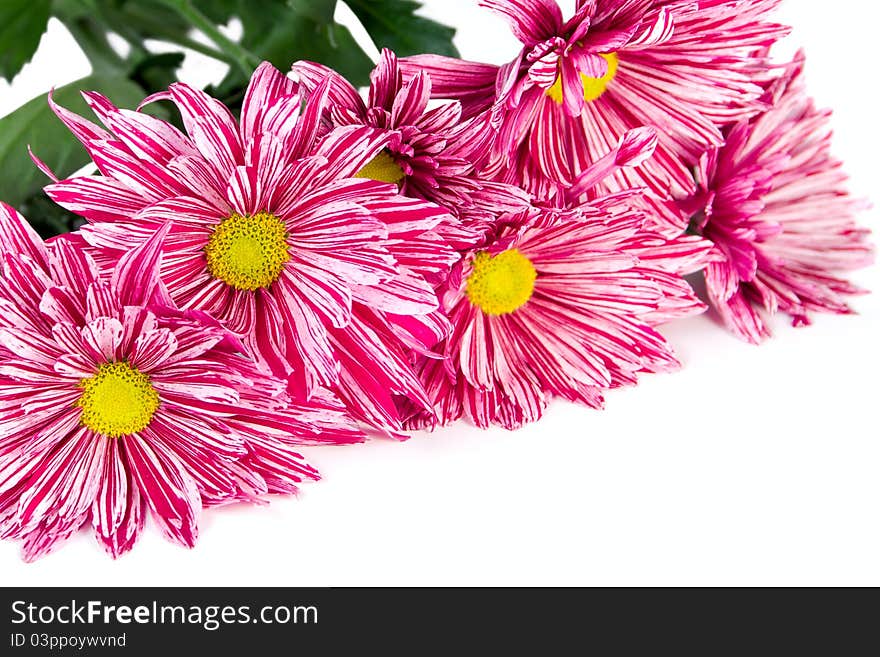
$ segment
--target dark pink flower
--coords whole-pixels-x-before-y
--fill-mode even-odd
[[[369,126],[394,135],[386,147],[356,175],[399,185],[401,194],[430,201],[447,209],[461,220],[463,225],[440,226],[436,229],[458,248],[466,248],[475,242],[480,232],[499,214],[528,206],[528,197],[520,188],[479,179],[473,163],[486,158],[493,133],[483,118],[462,121],[460,102],[450,102],[428,109],[432,86],[430,74],[419,72],[404,83],[397,58],[389,49],[383,49],[379,62],[372,73],[368,97],[365,103],[354,87],[339,74],[324,66],[309,62],[296,62],[292,69],[309,93],[329,79],[327,123],[329,127],[352,126]]]
[[[416,56],[403,62],[408,77],[425,71],[432,76],[434,96],[460,99],[468,116],[491,110],[499,132],[483,173],[498,180],[521,185],[540,198],[551,198],[572,183],[583,169],[612,149],[626,131],[646,125],[656,129],[660,139],[655,157],[636,168],[619,171],[600,185],[600,193],[643,186],[662,199],[687,196],[695,189],[691,170],[707,147],[723,144],[722,127],[760,111],[763,88],[757,83],[766,76],[765,49],[787,31],[781,26],[765,22],[764,17],[780,0],[701,0],[689,3],[678,0],[577,0],[575,16],[565,21],[555,0],[484,0],[480,4],[505,16],[524,47],[515,60],[501,68],[432,55]],[[681,216],[676,213],[655,219],[670,230],[683,228]]]

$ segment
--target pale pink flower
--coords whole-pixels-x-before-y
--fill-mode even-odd
[[[830,111],[817,109],[805,92],[802,73],[803,55],[799,55],[786,74],[771,85],[772,108],[751,120],[738,123],[728,131],[725,146],[706,152],[698,168],[700,191],[686,206],[694,213],[693,228],[716,245],[719,258],[705,268],[706,287],[711,302],[731,331],[746,341],[757,343],[771,334],[763,316],[784,312],[792,316],[794,325],[809,325],[811,312],[851,313],[846,297],[862,291],[838,275],[865,266],[873,261],[873,250],[868,240],[868,231],[855,223],[854,217],[866,204],[850,196],[841,164],[830,153],[831,131],[829,123]]]
[[[95,262],[65,239],[46,246],[18,213],[0,204],[0,254],[3,284],[0,288],[0,537],[22,539],[25,559],[33,560],[48,552],[89,522],[98,541],[114,558],[132,548],[149,514],[168,539],[191,548],[196,541],[201,507],[240,501],[256,501],[267,493],[293,493],[298,483],[318,476],[295,450],[296,443],[351,442],[362,438],[331,399],[322,399],[307,408],[286,401],[282,385],[258,372],[232,335],[208,317],[171,308],[157,276],[164,229],[124,256],[110,273],[100,274]]]

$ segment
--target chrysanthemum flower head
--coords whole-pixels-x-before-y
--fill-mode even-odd
[[[101,175],[77,177],[50,185],[46,191],[57,203],[89,219],[82,232],[86,241],[108,257],[134,247],[162,225],[172,226],[164,243],[161,277],[172,298],[182,308],[207,312],[240,336],[261,366],[289,383],[290,392],[308,398],[329,387],[345,400],[355,418],[392,433],[401,425],[394,409],[397,395],[426,405],[425,393],[407,362],[411,349],[427,350],[446,334],[430,278],[440,278],[458,257],[434,227],[456,223],[440,206],[399,195],[397,185],[354,176],[389,148],[396,135],[367,126],[344,126],[326,133],[322,124],[332,80],[318,84],[305,108],[298,84],[265,63],[253,74],[238,123],[220,102],[181,82],[145,101],[170,100],[179,108],[187,133],[143,113],[118,109],[96,92],[84,96],[107,130],[53,104],[54,110],[87,148]]]
[[[617,172],[601,185],[604,192],[644,186],[662,198],[685,196],[694,190],[691,168],[707,147],[723,143],[721,127],[760,111],[763,89],[758,82],[768,65],[760,54],[786,31],[763,19],[779,0],[702,0],[694,3],[675,0],[577,0],[575,15],[565,21],[556,0],[483,0],[480,4],[505,16],[524,48],[517,58],[502,68],[431,55],[416,56],[403,62],[408,76],[424,70],[432,76],[435,96],[461,99],[470,115],[494,108],[500,131],[484,172],[501,180],[520,184],[540,198],[551,197],[570,185],[582,170],[612,148],[626,131],[646,125],[656,128],[661,139],[656,156],[639,168]],[[678,215],[669,215],[665,222],[680,222]]]
[[[598,407],[603,404],[602,390],[636,382],[637,372],[670,370],[678,366],[666,341],[655,331],[650,315],[662,311],[664,297],[690,294],[684,281],[640,262],[634,252],[645,217],[641,214],[615,215],[599,210],[589,214],[584,208],[577,216],[555,216],[545,211],[535,217],[525,213],[514,219],[486,245],[469,253],[453,274],[443,293],[443,302],[455,330],[446,343],[448,361],[425,360],[423,374],[443,424],[465,416],[479,426],[500,425],[511,429],[540,418],[550,398],[559,397]]]
[[[771,333],[762,315],[784,312],[792,316],[794,325],[808,325],[810,312],[851,313],[846,297],[861,291],[838,275],[867,265],[874,259],[867,230],[859,227],[853,218],[866,204],[850,196],[841,163],[831,156],[830,112],[817,109],[803,87],[803,55],[798,55],[786,73],[769,87],[773,107],[751,120],[740,122],[728,130],[725,146],[707,151],[698,168],[700,190],[686,205],[694,213],[692,227],[715,244],[720,257],[704,269],[708,297],[729,329],[746,341],[758,343]]]
[[[25,559],[37,559],[90,521],[99,542],[114,558],[132,547],[149,514],[168,538],[187,547],[195,544],[201,507],[256,499],[267,493],[293,492],[300,481],[318,476],[294,449],[294,442],[351,442],[360,436],[333,401],[321,401],[306,410],[285,402],[283,386],[261,374],[241,352],[239,342],[215,321],[171,307],[157,275],[167,227],[121,258],[112,271],[102,274],[95,263],[65,239],[46,246],[15,210],[0,204],[0,251],[3,284],[0,288],[0,536],[23,539]]]
[[[483,117],[462,121],[461,104],[454,100],[429,109],[432,84],[430,75],[421,71],[404,82],[397,58],[392,51],[384,48],[372,76],[366,103],[348,81],[327,67],[309,62],[295,62],[292,70],[310,93],[325,80],[329,81],[328,125],[332,127],[366,125],[394,135],[387,147],[358,172],[357,176],[398,184],[403,195],[431,201],[447,209],[461,220],[463,225],[438,227],[457,248],[472,246],[480,231],[499,214],[516,211],[528,205],[528,197],[520,188],[480,179],[473,164],[486,158],[493,133]]]
[[[560,397],[600,408],[604,390],[636,382],[638,372],[676,369],[678,364],[668,344],[655,328],[660,323],[705,309],[679,274],[703,263],[710,244],[693,236],[672,241],[646,228],[647,217],[637,200],[642,191],[600,196],[565,209],[543,206],[504,217],[485,243],[467,253],[441,290],[441,301],[454,328],[445,345],[446,361],[426,358],[422,362],[422,375],[432,396],[440,422],[447,423],[464,416],[482,427],[496,424],[510,429],[539,419],[550,399]],[[652,140],[643,131],[626,137],[617,149],[583,174],[583,184],[599,180],[614,168],[614,162],[626,162],[653,148]],[[413,426],[431,425],[431,419],[417,412],[412,419]]]

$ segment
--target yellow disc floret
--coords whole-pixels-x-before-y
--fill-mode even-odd
[[[405,176],[404,172],[394,159],[387,151],[383,150],[356,173],[354,177],[361,178],[367,178],[388,183],[399,183]]]
[[[266,212],[261,212],[250,216],[234,214],[221,222],[214,230],[205,249],[208,273],[236,289],[252,291],[270,286],[278,277],[289,257],[285,224],[274,215]]]
[[[473,270],[466,281],[466,294],[472,304],[478,307],[486,314],[496,316],[512,313],[522,306],[531,298],[537,274],[532,262],[516,249],[511,249],[493,256],[486,252],[481,252],[476,255],[473,262]]]
[[[147,427],[159,405],[159,397],[148,376],[125,362],[121,361],[102,363],[96,374],[81,381],[79,385],[83,390],[81,398],[74,404],[82,409],[81,424],[98,434],[110,437],[117,437],[136,433]]]
[[[600,54],[608,63],[606,74],[598,78],[588,76],[582,73],[580,75],[582,83],[584,99],[588,102],[595,101],[604,94],[608,86],[616,75],[619,64],[619,58],[616,53]],[[563,99],[562,81],[558,76],[554,83],[545,93],[556,102],[562,105]]]

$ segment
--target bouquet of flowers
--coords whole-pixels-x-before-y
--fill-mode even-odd
[[[708,303],[730,331],[754,344],[770,336],[769,317],[784,312],[797,325],[809,324],[811,312],[851,313],[846,297],[861,292],[841,276],[873,259],[867,231],[854,222],[864,204],[848,194],[840,163],[831,156],[828,111],[817,109],[804,88],[804,54],[778,62],[771,47],[788,32],[771,21],[778,0],[577,0],[574,15],[565,17],[555,0],[481,0],[480,5],[505,17],[522,48],[502,67],[456,58],[449,30],[413,13],[415,2],[358,0],[348,3],[384,49],[365,83],[362,51],[333,19],[333,3],[153,1],[93,3],[101,10],[87,19],[76,8],[91,3],[59,2],[60,17],[92,56],[135,67],[124,79],[106,73],[40,98],[28,111],[53,113],[14,153],[29,170],[7,180],[13,205],[0,205],[0,537],[22,540],[25,559],[40,558],[89,522],[99,543],[115,558],[132,548],[148,516],[174,542],[193,546],[202,508],[259,501],[319,477],[301,454],[302,446],[356,443],[378,435],[404,439],[408,431],[464,422],[511,429],[539,420],[553,397],[601,408],[604,390],[635,384],[641,372],[661,372],[680,366],[659,326],[704,311]],[[143,49],[144,37],[207,50],[231,65],[221,86],[206,91],[173,80],[174,55],[155,55]],[[290,22],[327,27],[335,47],[304,46]],[[108,48],[101,24],[130,41],[135,65]],[[237,15],[245,26],[241,40],[232,40],[215,25]],[[36,49],[10,54],[0,70],[9,78]],[[685,277],[696,273],[706,281],[702,300]],[[376,19],[381,11],[394,10],[396,31]],[[0,122],[0,139],[8,140],[15,114]],[[194,27],[212,40],[212,47],[186,36]]]

